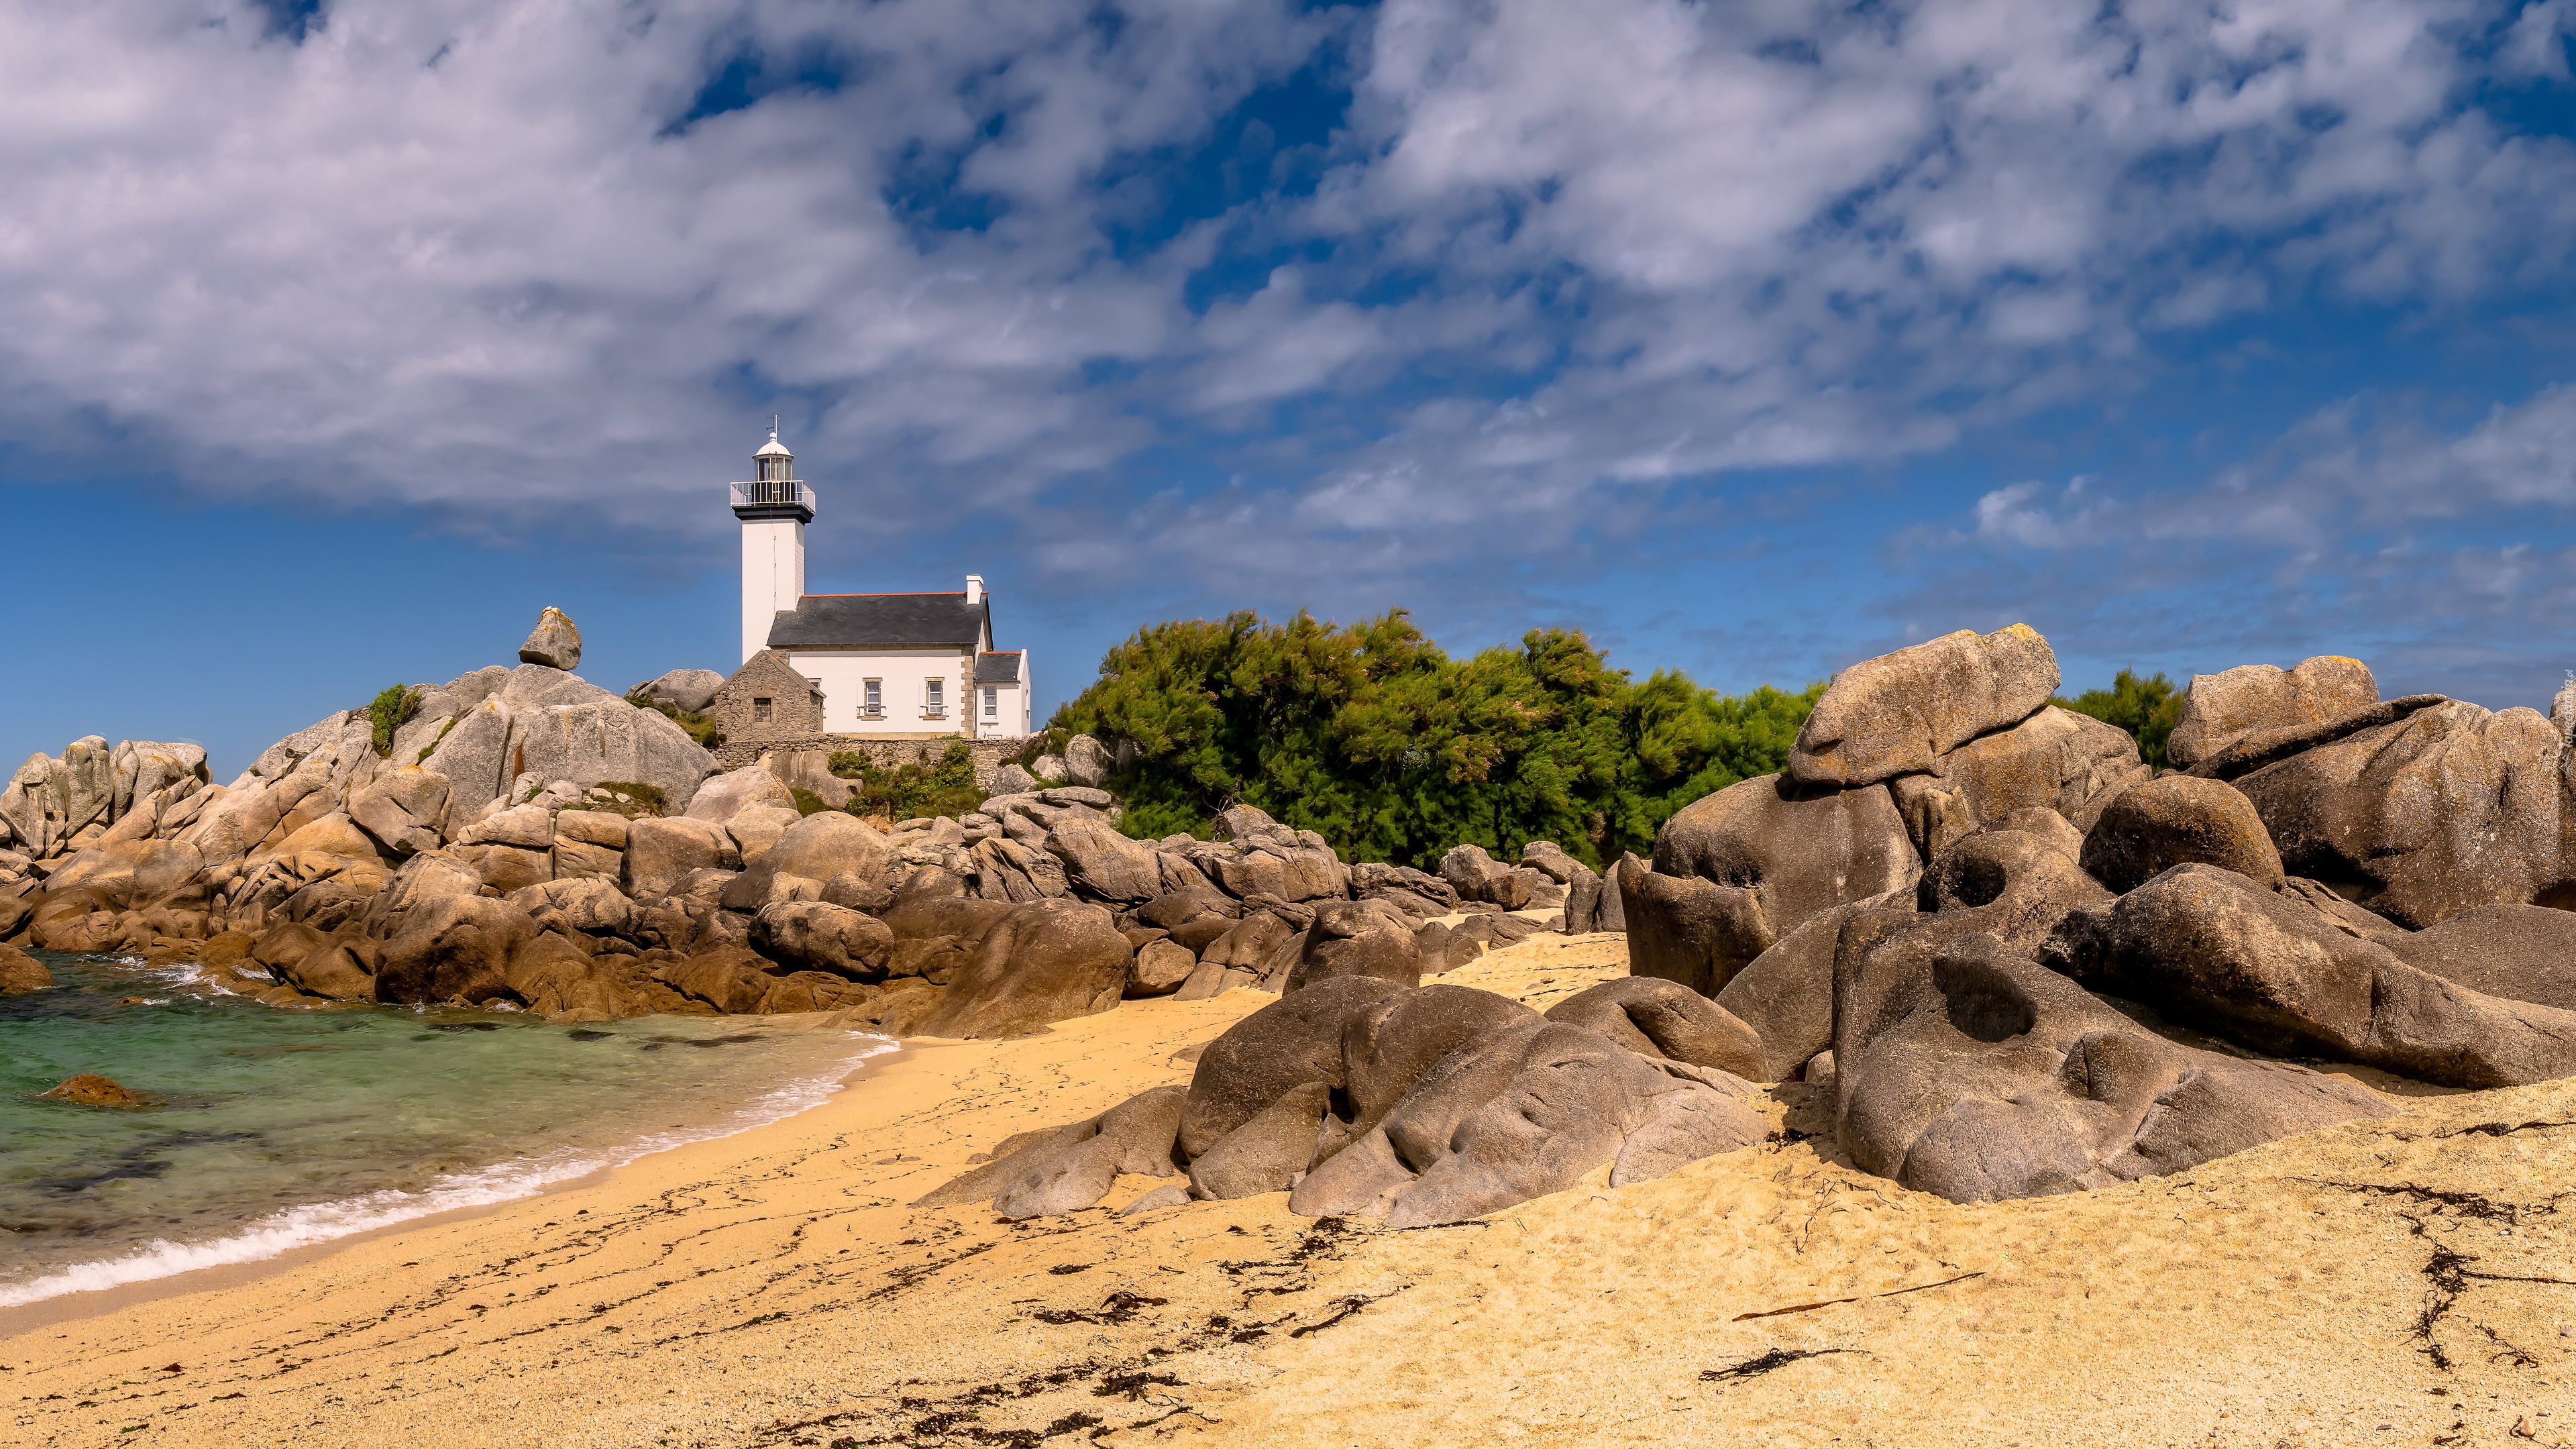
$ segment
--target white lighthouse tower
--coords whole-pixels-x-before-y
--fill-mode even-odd
[[[766,646],[777,614],[796,610],[805,586],[804,527],[814,517],[814,493],[795,478],[794,455],[779,441],[774,418],[768,442],[756,451],[754,480],[730,484],[732,509],[742,526],[742,657],[746,661]]]

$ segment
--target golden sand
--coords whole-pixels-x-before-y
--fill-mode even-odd
[[[266,1268],[0,1313],[0,1386],[12,1445],[737,1446],[867,1444],[1510,1445],[2576,1445],[2576,1084],[2413,1098],[2402,1115],[2290,1139],[2177,1176],[2078,1196],[1957,1206],[1853,1171],[1830,1147],[1805,1087],[1775,1089],[1775,1140],[1618,1191],[1591,1184],[1457,1227],[1406,1232],[1293,1218],[1280,1195],[1117,1218],[1112,1210],[1157,1184],[1123,1179],[1104,1210],[1013,1226],[978,1208],[904,1208],[1008,1133],[1082,1117],[1191,1070],[1171,1058],[1273,998],[1240,991],[1207,1003],[1139,1002],[1017,1042],[934,1045],[906,1052],[814,1111],[738,1136],[665,1152],[568,1190],[315,1250]],[[1618,938],[1535,938],[1442,977],[1546,1004],[1623,969]]]

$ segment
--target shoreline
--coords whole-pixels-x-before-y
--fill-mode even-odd
[[[2576,1221],[2553,1201],[2576,1168],[2576,1083],[2409,1099],[2397,1116],[2287,1138],[2177,1175],[2066,1196],[1956,1205],[1859,1172],[1834,1150],[1808,1087],[1767,1093],[1773,1140],[1613,1191],[1601,1179],[1454,1227],[1407,1231],[1288,1215],[1282,1194],[1117,1216],[1153,1179],[1121,1178],[1105,1209],[1013,1225],[980,1208],[906,1208],[1011,1133],[1070,1121],[1191,1073],[1172,1058],[1273,999],[1240,990],[1205,1002],[1135,1002],[1016,1041],[910,1045],[813,1110],[458,1219],[416,1223],[254,1276],[0,1338],[0,1371],[26,1444],[540,1446],[544,1449],[1000,1442],[1423,1448],[1464,1443],[1818,1445],[2416,1445],[2576,1439]],[[1599,944],[1558,937],[1492,953],[1443,979],[1535,1000],[1618,972]],[[2446,1289],[2434,1270],[2448,1252],[2477,1270]]]
[[[595,1182],[665,1152],[752,1133],[821,1108],[909,1048],[902,1041],[844,1025],[847,1012],[763,1017],[754,1030],[781,1033],[848,1029],[858,1041],[875,1040],[827,1081],[809,1077],[771,1085],[703,1121],[574,1152],[573,1160],[550,1165],[543,1154],[512,1156],[448,1175],[418,1190],[375,1192],[285,1205],[260,1214],[221,1236],[197,1242],[157,1240],[122,1256],[66,1264],[18,1284],[0,1284],[0,1296],[77,1277],[111,1276],[165,1262],[168,1266],[90,1287],[69,1283],[43,1296],[0,1304],[0,1342],[51,1324],[123,1310],[167,1296],[238,1286],[318,1259],[350,1245],[419,1227],[486,1214]],[[785,1103],[775,1116],[762,1113],[763,1105],[788,1092],[812,1099]],[[335,1231],[312,1222],[337,1216],[367,1223]],[[490,1196],[435,1207],[439,1198]]]

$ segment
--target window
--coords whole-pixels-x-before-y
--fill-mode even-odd
[[[988,720],[998,720],[998,687],[986,686],[983,690],[983,717]]]
[[[768,697],[754,697],[753,702],[753,723],[771,723],[773,716],[773,699]]]
[[[871,678],[863,681],[863,691],[862,718],[882,718],[882,680]]]
[[[925,680],[924,703],[923,713],[925,718],[938,718],[944,716],[943,681],[935,676]]]

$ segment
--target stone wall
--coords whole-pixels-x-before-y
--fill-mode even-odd
[[[807,751],[851,751],[866,755],[881,770],[909,764],[934,765],[952,743],[960,742],[953,737],[906,740],[894,740],[846,734],[812,733],[744,742],[728,741],[713,752],[721,768],[728,771],[760,761],[761,757]],[[1000,767],[1015,760],[1028,746],[1026,738],[965,740],[975,762],[976,784],[989,790]]]

